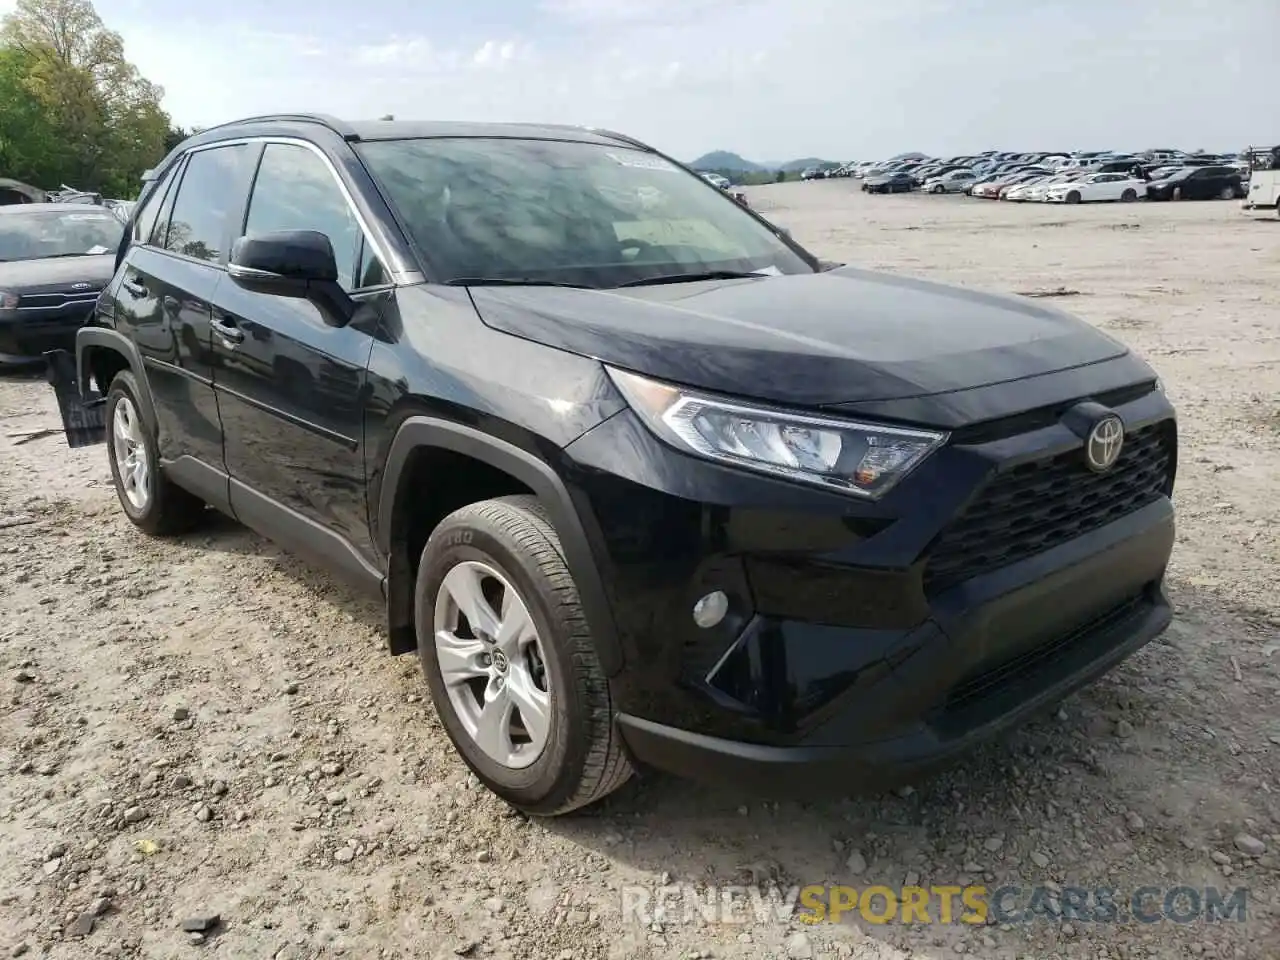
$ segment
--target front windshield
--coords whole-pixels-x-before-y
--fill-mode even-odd
[[[39,205],[32,205],[30,209],[6,211],[0,218],[0,261],[18,261],[112,253],[117,249],[123,232],[123,223],[108,210],[90,208],[73,211],[64,210],[54,211],[36,209]]]
[[[810,274],[814,268],[722,191],[657,155],[621,146],[545,140],[485,138],[434,138],[367,142],[356,148],[404,221],[416,245],[443,282],[488,281],[559,283],[610,288],[655,278],[716,273]]]

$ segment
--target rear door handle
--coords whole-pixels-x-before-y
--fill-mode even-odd
[[[136,298],[143,298],[147,296],[148,292],[145,284],[139,279],[128,278],[122,281],[121,286],[126,291],[132,296]]]
[[[215,332],[226,341],[233,344],[238,344],[245,339],[244,331],[238,327],[233,318],[222,316],[215,316],[212,320],[212,326]]]

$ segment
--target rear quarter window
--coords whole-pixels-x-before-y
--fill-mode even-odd
[[[160,211],[165,207],[165,200],[182,165],[180,160],[171,166],[170,170],[156,183],[144,203],[135,214],[131,236],[131,243],[150,243]]]

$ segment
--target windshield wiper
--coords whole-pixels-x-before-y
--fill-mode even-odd
[[[712,280],[729,279],[762,278],[769,275],[765,273],[724,270],[661,275],[627,281],[617,285],[616,288]]]
[[[530,278],[478,277],[454,278],[444,281],[444,285],[467,286],[542,286],[584,289],[596,289],[588,285],[575,283]]]

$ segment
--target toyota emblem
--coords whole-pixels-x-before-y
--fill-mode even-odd
[[[1091,470],[1100,473],[1105,472],[1113,467],[1119,457],[1124,441],[1124,427],[1120,418],[1114,415],[1108,415],[1097,421],[1089,432],[1085,446],[1086,463]]]
[[[91,288],[91,284],[86,282],[79,282],[71,284],[71,289],[76,290],[83,290]]]

